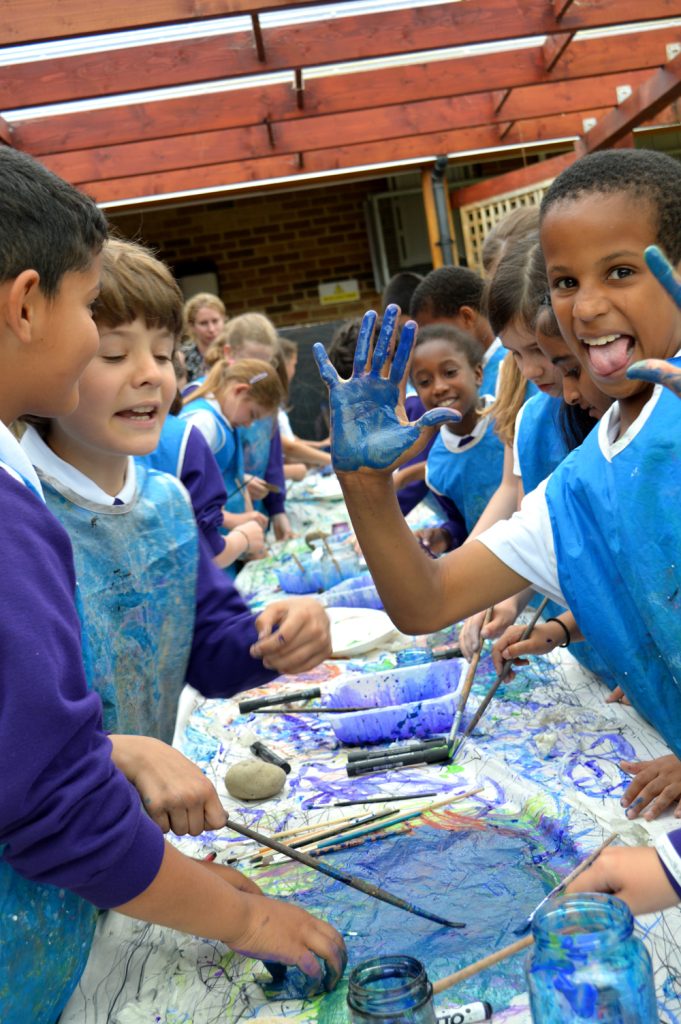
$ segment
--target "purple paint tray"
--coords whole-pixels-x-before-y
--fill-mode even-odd
[[[405,667],[383,672],[353,674],[324,692],[324,703],[331,707],[366,707],[367,711],[329,716],[329,721],[339,741],[352,745],[360,745],[419,737],[424,738],[435,734],[448,732],[453,720],[460,681],[461,666],[458,658],[445,661]]]

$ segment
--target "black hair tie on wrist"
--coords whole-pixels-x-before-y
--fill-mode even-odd
[[[571,638],[570,632],[567,626],[562,620],[558,618],[553,617],[546,620],[547,623],[551,622],[555,622],[561,626],[563,630],[565,635],[565,639],[563,643],[557,645],[562,648],[566,648],[569,646]]]

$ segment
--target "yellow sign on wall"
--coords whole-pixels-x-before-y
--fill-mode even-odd
[[[357,279],[347,279],[345,280],[322,283],[318,285],[319,298],[322,305],[341,303],[354,302],[360,299],[359,285]]]

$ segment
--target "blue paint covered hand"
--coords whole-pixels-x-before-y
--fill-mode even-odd
[[[629,378],[645,380],[655,384],[660,384],[670,389],[681,398],[681,368],[663,360],[649,359],[640,361],[632,365],[626,373]],[[654,275],[673,299],[677,306],[681,309],[681,283],[677,278],[671,265],[657,246],[650,246],[645,251],[645,258],[649,268]]]
[[[365,469],[389,472],[413,456],[428,440],[427,429],[459,420],[459,414],[451,409],[432,409],[412,424],[408,421],[401,402],[400,387],[406,375],[417,326],[412,320],[406,323],[392,357],[390,351],[400,307],[389,305],[386,310],[371,360],[370,369],[366,370],[377,314],[371,310],[364,315],[358,338],[350,381],[341,380],[329,360],[322,344],[314,344],[313,351],[320,373],[329,388],[331,416],[331,453],[334,468],[338,471],[349,472]],[[387,369],[388,376],[381,375]]]

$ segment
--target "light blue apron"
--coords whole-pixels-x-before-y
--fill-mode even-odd
[[[569,453],[560,425],[561,400],[542,393],[538,393],[526,401],[519,427],[517,439],[518,455],[524,492],[529,493],[551,474]],[[570,644],[570,651],[577,661],[600,678],[611,690],[616,685],[616,681],[600,656],[587,641]],[[550,599],[543,614],[544,620],[560,616],[567,609]],[[535,607],[538,603],[538,597],[531,602]]]
[[[494,432],[492,421],[488,421],[484,434],[480,439],[454,452],[447,449],[439,433],[427,457],[426,482],[433,491],[450,499],[455,505],[464,518],[468,532],[472,530],[502,478],[504,453],[503,446]]]
[[[137,465],[137,491],[131,503],[117,506],[92,503],[43,477],[46,504],[70,534],[84,609],[84,631],[92,652],[93,664],[91,683],[102,699],[105,730],[151,736],[172,742],[179,695],[184,684],[192,642],[195,613],[198,548],[197,529],[188,497],[174,477]]]
[[[209,411],[217,425],[219,440],[219,448],[213,452],[223,477],[227,494],[226,508],[229,512],[240,513],[245,511],[245,501],[243,491],[244,466],[242,446],[238,431],[203,397],[195,400],[185,407],[180,415],[180,420],[187,419],[198,410]]]
[[[587,640],[593,644],[637,710],[649,720],[676,754],[681,757],[681,535],[679,531],[679,496],[681,492],[681,433],[679,429],[679,400],[665,389],[639,433],[609,462],[598,447],[597,429],[561,465],[550,479],[546,494],[555,545],[560,586]]]
[[[253,422],[250,426],[237,428],[242,442],[244,463],[244,468],[246,472],[264,480],[269,461],[271,443],[275,425],[273,416],[268,416]],[[262,500],[252,502],[255,510],[267,514]]]

